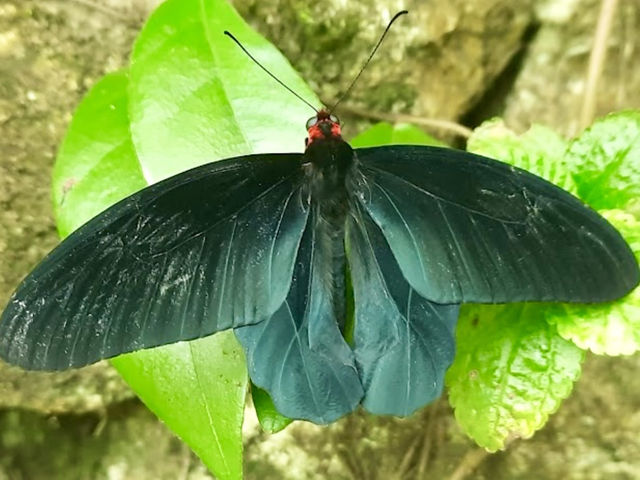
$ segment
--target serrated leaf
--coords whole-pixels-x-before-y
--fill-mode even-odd
[[[108,74],[94,86],[77,108],[59,152],[53,169],[52,194],[55,218],[59,234],[64,237],[110,205],[132,193],[146,186],[130,137],[128,122],[126,89],[128,82],[127,71]]]
[[[577,194],[577,186],[573,180],[570,169],[564,158],[566,143],[559,135],[549,128],[539,125],[534,125],[527,131],[520,135],[507,127],[502,119],[495,118],[485,122],[475,129],[467,143],[467,150],[475,153],[494,158],[526,170],[548,180],[573,194]]]
[[[632,354],[640,350],[640,288],[636,288],[622,299],[604,304],[560,304],[546,311],[547,321],[556,325],[559,333],[564,338],[570,340],[583,349],[588,349],[597,354],[616,355],[627,355]],[[605,210],[599,212],[613,225],[618,229],[632,249],[638,261],[640,262],[640,222],[631,215],[619,210]]]
[[[546,423],[549,415],[555,411],[572,390],[573,382],[579,377],[583,351],[557,334],[555,327],[545,322],[541,310],[545,306],[521,303],[508,305],[463,305],[458,323],[457,336],[458,353],[446,377],[450,402],[454,408],[456,418],[463,430],[481,446],[490,451],[502,450],[510,440],[520,437],[527,438]]]
[[[130,113],[134,143],[147,179],[155,181],[191,167],[222,158],[261,152],[294,152],[304,150],[305,122],[313,111],[260,70],[223,32],[229,29],[252,54],[282,81],[311,103],[320,105],[314,94],[280,53],[247,25],[227,2],[220,0],[170,0],[161,5],[149,20],[137,40],[132,54],[130,94]]]
[[[578,188],[579,196],[595,209],[623,209],[630,213],[640,214],[640,110],[613,113],[597,121],[577,138],[570,143],[566,156]]]
[[[424,132],[419,128],[413,125],[405,123],[400,123],[393,125],[386,122],[381,122],[372,126],[359,134],[350,141],[351,146],[355,148],[377,146],[391,144],[405,144],[426,145],[445,146],[445,144]]]
[[[269,433],[276,433],[287,427],[293,420],[290,418],[283,415],[278,412],[268,392],[252,384],[251,391],[253,404],[260,424],[263,430]]]

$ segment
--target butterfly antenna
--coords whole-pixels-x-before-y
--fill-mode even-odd
[[[394,15],[388,24],[380,38],[362,67],[345,92],[338,100],[333,106],[330,110],[330,114],[334,111],[340,102],[349,95],[354,86],[382,43],[385,37],[390,29],[392,25],[399,17],[403,15],[408,14],[408,10],[402,10]]]
[[[296,97],[307,105],[317,113],[318,113],[318,109],[285,84],[273,74],[266,68],[255,58],[249,52],[240,42],[235,36],[228,31],[224,30],[224,34],[231,38],[242,50],[251,60],[277,82]]]

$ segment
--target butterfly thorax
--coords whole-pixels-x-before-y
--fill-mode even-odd
[[[339,119],[325,110],[321,110],[307,122],[308,136],[306,140],[306,149],[303,160],[303,167],[306,173],[307,185],[312,199],[323,204],[332,203],[344,203],[347,199],[346,183],[354,168],[354,153],[349,144],[342,139]]]

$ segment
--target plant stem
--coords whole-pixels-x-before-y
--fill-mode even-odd
[[[595,34],[594,41],[589,60],[582,109],[580,119],[580,125],[583,129],[590,125],[594,119],[596,108],[597,90],[598,84],[606,58],[608,40],[612,22],[617,5],[618,0],[602,0],[601,7]]]
[[[343,106],[339,110],[358,116],[395,123],[400,122],[406,122],[442,130],[450,131],[464,138],[469,138],[473,131],[465,126],[449,120],[429,118],[405,114],[382,113],[350,106]]]
[[[453,473],[449,478],[449,480],[463,480],[475,470],[489,454],[486,450],[479,448],[468,451],[464,456]]]

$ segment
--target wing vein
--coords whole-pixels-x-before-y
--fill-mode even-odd
[[[273,255],[278,236],[280,232],[282,222],[290,201],[292,197],[297,190],[293,190],[289,195],[286,200],[282,209],[273,237],[270,248],[269,259],[268,273],[267,277],[268,277],[269,292],[273,291],[272,290],[272,274],[274,255]]]
[[[367,169],[375,170],[386,176],[399,181],[409,186],[434,199],[450,204],[455,207],[477,214],[498,222],[512,224],[523,224],[525,221],[510,220],[498,218],[481,211],[475,209],[441,197],[411,182],[405,178],[371,165],[367,165]]]
[[[223,304],[225,297],[226,282],[228,270],[228,266],[231,254],[235,232],[237,225],[237,217],[235,217],[231,234],[229,241],[229,245],[225,257],[225,261],[223,273],[222,278],[222,284],[220,290],[219,289],[220,294],[218,304],[217,315],[215,321],[217,325],[220,321],[222,312]],[[233,306],[234,306],[233,310],[235,310],[235,302],[233,302]],[[231,318],[232,322],[234,322],[235,318]]]
[[[197,274],[198,276],[199,267],[202,256],[204,250],[204,246],[207,240],[205,236],[203,236],[200,248],[197,256],[197,260],[187,287],[186,293],[186,297],[183,301],[184,303],[181,316],[180,334],[180,338],[183,339],[184,337],[184,329],[186,318],[187,312],[192,295],[193,287]]]
[[[157,293],[160,288],[165,271],[167,267],[167,263],[168,257],[165,256],[162,261],[162,265],[159,270],[159,274],[155,285],[153,294],[147,298],[145,312],[142,317],[142,322],[138,339],[146,337],[145,332],[147,328],[152,305],[154,305],[154,301],[157,297]]]
[[[425,282],[428,283],[429,279],[426,272],[425,267],[423,255],[421,249],[420,249],[415,236],[409,225],[403,216],[400,212],[398,208],[391,198],[383,188],[378,184],[375,181],[374,184],[382,193],[387,199],[389,203],[395,211],[402,222],[407,231],[408,232],[417,254],[420,266]]]
[[[154,253],[150,256],[153,258],[171,253],[174,250],[179,248],[185,244],[203,235],[217,226],[231,218],[236,217],[245,210],[251,206],[274,189],[290,178],[293,174],[284,177],[247,203],[244,204],[235,211],[218,220],[213,224],[184,239],[177,244],[164,251]]]

